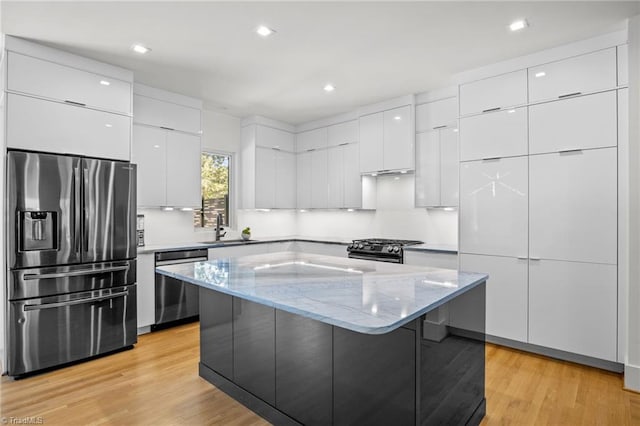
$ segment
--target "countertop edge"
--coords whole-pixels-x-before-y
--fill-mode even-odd
[[[336,326],[360,333],[375,335],[388,333],[397,329],[423,315],[482,284],[488,279],[488,274],[477,274],[479,278],[452,293],[400,320],[386,326],[380,327],[365,327],[342,321],[333,318],[315,314],[311,315],[307,312],[293,308],[289,305],[285,305],[251,297],[244,293],[234,291],[227,288],[219,287],[212,287],[207,285],[201,281],[166,271],[156,269],[156,273],[179,279],[209,290],[216,291],[232,296],[277,309]]]

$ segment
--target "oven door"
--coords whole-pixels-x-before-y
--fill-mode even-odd
[[[15,376],[87,358],[129,346],[137,342],[136,285],[48,297],[13,301],[9,302],[9,347],[12,348],[9,355],[8,366],[9,376]]]

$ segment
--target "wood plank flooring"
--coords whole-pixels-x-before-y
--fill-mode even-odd
[[[44,424],[157,425],[264,425],[268,423],[199,377],[197,371],[199,355],[199,332],[197,323],[193,323],[141,336],[135,349],[17,381],[4,377],[0,381],[0,416],[8,420],[41,417]],[[622,390],[622,375],[546,358],[492,345],[487,345],[486,391],[488,410],[482,425],[507,424],[564,424],[568,425],[591,424],[624,425],[640,424],[640,395]]]

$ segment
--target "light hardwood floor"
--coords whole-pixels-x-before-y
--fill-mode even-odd
[[[265,421],[206,382],[198,376],[199,343],[198,324],[194,323],[140,336],[136,349],[17,381],[4,377],[0,381],[0,415],[5,418],[41,417],[45,424],[63,424],[172,425],[176,424],[263,425]],[[640,424],[640,395],[623,390],[621,375],[550,359],[487,344],[486,393],[489,409],[482,425],[505,424],[564,424],[568,425],[591,424],[625,425]]]

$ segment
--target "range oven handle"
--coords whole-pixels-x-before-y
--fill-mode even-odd
[[[23,278],[25,281],[30,280],[50,279],[55,278],[62,278],[80,276],[100,274],[103,273],[116,272],[128,270],[129,266],[124,264],[123,266],[119,266],[107,267],[99,269],[91,269],[75,271],[63,272],[56,273],[34,274],[25,274]]]
[[[68,301],[51,303],[39,304],[34,304],[32,305],[28,304],[24,305],[23,309],[26,313],[26,311],[31,311],[44,309],[70,306],[82,304],[93,303],[117,298],[121,297],[128,296],[129,292],[126,288],[124,291],[119,292],[106,295]]]
[[[402,258],[396,257],[389,257],[374,255],[370,255],[358,253],[359,254],[349,253],[347,258],[352,258],[356,259],[378,261],[390,263],[403,263]]]

